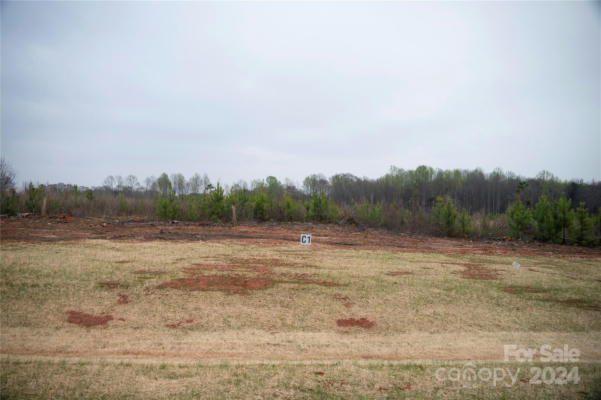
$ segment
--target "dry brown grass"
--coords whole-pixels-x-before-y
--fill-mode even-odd
[[[503,360],[503,344],[516,343],[533,348],[545,344],[580,348],[584,360],[601,361],[601,315],[596,307],[601,296],[599,259],[554,259],[542,257],[520,257],[521,269],[511,267],[512,258],[505,256],[477,256],[311,247],[299,249],[299,245],[241,245],[229,243],[120,242],[99,240],[40,244],[2,242],[1,269],[1,354],[12,357],[37,357],[67,358],[179,362],[201,360],[239,360],[371,360],[383,370],[378,376],[353,368],[334,369],[341,375],[351,374],[349,385],[311,381],[314,385],[282,388],[279,382],[262,378],[272,364],[247,372],[253,379],[285,397],[295,393],[311,398],[315,386],[335,394],[364,393],[367,397],[389,394],[394,382],[384,378],[395,371],[386,367],[386,360]],[[256,290],[178,290],[165,284],[189,278],[211,282],[229,279],[233,273],[241,279],[268,278],[274,283]],[[39,368],[55,369],[55,365],[36,361],[28,365],[6,361],[7,368],[14,373],[14,381],[3,376],[3,387],[14,388],[13,384]],[[102,326],[84,327],[68,323],[68,310],[96,316],[110,315],[114,318]],[[189,391],[196,379],[213,379],[205,368],[202,376],[191,380],[185,377],[161,381],[169,394]],[[277,379],[289,380],[295,374],[320,377],[302,364]],[[368,329],[360,326],[339,326],[338,320],[364,321],[374,322]],[[123,368],[120,364],[111,362],[104,372],[107,380]],[[432,394],[431,390],[410,382],[415,393]],[[230,383],[230,394],[250,393]],[[81,368],[84,374],[103,364],[90,363]],[[129,373],[147,384],[135,367]],[[130,390],[140,398],[145,394],[134,387]],[[374,393],[367,382],[379,382]],[[549,299],[579,299],[568,303]],[[226,367],[228,375],[239,367]],[[468,280],[461,274],[467,271],[471,274]],[[330,377],[331,366],[323,376]],[[62,375],[69,376],[72,366]]]

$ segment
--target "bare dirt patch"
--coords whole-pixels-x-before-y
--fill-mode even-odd
[[[367,329],[369,329],[375,326],[375,323],[366,318],[362,318],[356,319],[352,318],[344,319],[338,319],[336,322],[337,326],[342,327],[359,327]]]
[[[157,286],[158,290],[167,288],[191,291],[221,291],[232,292],[242,294],[248,294],[248,290],[255,290],[266,289],[273,286],[276,283],[270,278],[251,277],[228,275],[200,275],[198,276],[175,279]]]
[[[106,315],[98,316],[77,311],[67,311],[68,316],[67,321],[74,324],[85,326],[91,326],[104,325],[114,318],[110,315]]]
[[[196,264],[182,269],[189,276],[172,280],[156,286],[159,290],[167,288],[192,291],[223,291],[228,293],[247,294],[252,290],[260,290],[269,288],[278,283],[305,284],[312,284],[324,286],[340,286],[335,282],[319,280],[308,274],[302,273],[275,273],[273,268],[296,265],[295,263],[272,258],[253,258],[227,257],[228,264]]]
[[[314,247],[324,246],[418,252],[453,254],[501,255],[505,254],[538,255],[553,257],[577,257],[586,258],[601,256],[601,247],[587,248],[549,244],[536,244],[517,241],[469,241],[461,239],[438,238],[371,229],[363,230],[349,225],[305,224],[256,224],[232,226],[217,224],[182,222],[175,224],[142,221],[138,219],[80,218],[65,216],[29,216],[24,218],[14,217],[0,219],[1,241],[29,241],[33,242],[96,239],[145,241],[156,240],[183,241],[234,241],[240,243],[252,243],[282,245],[298,242],[299,234],[310,229],[314,236]],[[288,253],[302,257],[314,249]]]
[[[464,270],[460,271],[453,271],[452,274],[459,274],[462,278],[466,279],[477,280],[495,280],[500,278],[502,274],[502,271],[497,269],[484,267],[483,264],[476,263],[446,262],[445,261],[444,265],[459,265],[464,267]]]
[[[128,304],[129,302],[129,298],[127,294],[120,294],[118,299],[117,304],[121,305]]]

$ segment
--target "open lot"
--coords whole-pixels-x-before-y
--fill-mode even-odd
[[[581,398],[594,395],[597,382],[601,380],[601,251],[595,249],[500,242],[489,243],[418,237],[340,227],[303,225],[207,226],[192,224],[162,224],[57,217],[2,220],[1,266],[1,388],[3,397],[140,398],[188,397],[343,398],[468,398]],[[536,356],[531,363],[504,362],[504,348],[508,343],[523,347],[577,348],[580,361],[545,363]],[[519,373],[513,385],[508,375],[503,381],[436,379],[438,369],[470,368]],[[531,383],[533,367],[570,368],[578,367],[579,383]],[[313,233],[313,246],[299,246],[299,234]]]

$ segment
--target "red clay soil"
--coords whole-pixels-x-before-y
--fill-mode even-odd
[[[169,281],[157,286],[160,289],[170,288],[175,289],[193,291],[225,291],[245,293],[251,290],[258,290],[272,287],[275,283],[271,278],[252,278],[243,276],[225,275],[202,275],[198,276],[185,278],[180,278]]]
[[[91,326],[104,325],[114,318],[110,315],[97,316],[77,311],[67,311],[68,316],[67,321],[71,323],[80,325],[85,326]]]
[[[293,261],[284,261],[274,258],[250,258],[230,257],[226,259],[233,264],[196,264],[182,269],[189,276],[172,280],[157,286],[158,290],[168,288],[192,291],[223,291],[229,293],[247,294],[252,290],[260,290],[272,287],[277,283],[308,284],[313,284],[325,286],[339,286],[340,284],[334,282],[318,280],[308,274],[274,273],[273,268],[281,266],[296,266]],[[212,273],[213,271],[222,272],[232,272],[228,274],[220,274]]]
[[[445,264],[459,265],[464,267],[464,270],[460,271],[453,271],[452,274],[459,274],[462,278],[466,279],[479,280],[492,280],[499,279],[503,271],[497,269],[484,267],[483,264],[472,263],[446,262]]]
[[[366,318],[354,319],[355,318],[350,318],[348,319],[338,319],[336,322],[338,327],[359,327],[368,329],[373,327],[376,324]]]
[[[32,216],[28,217],[12,217],[0,219],[1,240],[34,242],[95,239],[139,241],[159,240],[174,241],[213,241],[273,245],[286,245],[298,243],[300,234],[308,232],[313,233],[313,245],[298,252],[299,256],[319,248],[330,247],[368,249],[384,249],[396,251],[427,252],[459,255],[466,254],[497,255],[537,255],[542,256],[596,258],[601,257],[601,247],[589,248],[551,244],[529,243],[518,241],[473,241],[404,234],[382,230],[362,229],[347,225],[295,223],[291,224],[273,224],[269,223],[233,226],[229,225],[198,223],[180,223],[174,224],[154,222],[145,222],[139,219],[72,218],[67,216],[53,216],[47,217]]]
[[[194,322],[194,320],[192,319],[185,319],[187,320],[183,320],[176,322],[168,324],[166,324],[166,327],[173,328],[177,328],[185,324],[189,324]]]
[[[120,294],[118,299],[117,304],[122,305],[127,304],[129,303],[129,299],[127,294]]]
[[[349,308],[353,306],[353,303],[349,302],[346,302],[342,304],[347,308]]]

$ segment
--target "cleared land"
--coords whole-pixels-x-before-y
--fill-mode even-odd
[[[489,398],[580,398],[594,393],[595,383],[601,379],[601,254],[599,249],[424,238],[331,226],[291,225],[237,226],[167,225],[58,217],[2,220],[1,309],[2,397],[123,397],[328,398],[332,397]],[[564,345],[581,350],[579,363],[503,363],[504,344],[535,348],[545,344],[562,349]],[[521,369],[513,386],[487,381],[470,382],[435,379],[437,369],[464,368],[468,361],[478,368]],[[530,384],[531,367],[578,367],[580,384]],[[297,244],[300,234],[313,233],[314,246],[302,247]],[[514,268],[511,261],[519,261],[521,268]]]

